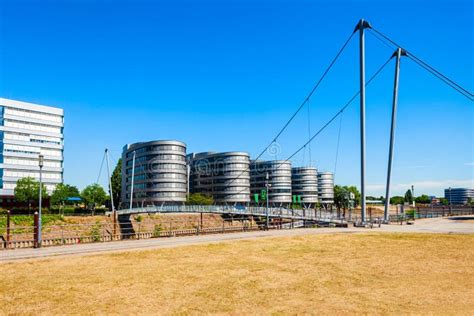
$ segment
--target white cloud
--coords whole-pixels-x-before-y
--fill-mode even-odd
[[[463,165],[467,166],[474,166],[474,162],[468,162]]]

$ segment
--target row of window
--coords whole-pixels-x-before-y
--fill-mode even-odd
[[[63,143],[62,142],[61,138],[55,137],[44,136],[25,134],[27,133],[7,132],[0,132],[0,138],[2,138],[8,140],[12,140],[30,142],[40,143],[53,144],[60,145]]]
[[[38,166],[38,159],[19,158],[9,157],[4,157],[3,162],[3,163],[7,164],[25,166]],[[44,167],[59,168],[63,167],[62,166],[62,162],[58,161],[44,160]]]
[[[29,122],[25,122],[9,119],[5,119],[2,125],[7,127],[31,130],[51,133],[62,134],[63,127],[57,127],[44,124],[35,123]]]
[[[149,146],[146,146],[136,150],[135,151],[136,154],[153,151],[175,151],[179,152],[186,153],[186,148],[182,146],[172,145],[153,145]],[[128,153],[126,155],[127,158],[133,157],[133,151],[132,151]]]
[[[13,108],[7,107],[4,109],[4,113],[21,117],[32,118],[36,119],[49,121],[59,123],[63,123],[63,117],[59,115],[46,113],[18,108]]]
[[[35,172],[36,171],[29,171],[11,170],[5,169],[4,172],[4,177],[17,177],[15,178],[33,177],[39,179],[39,171]],[[42,178],[47,179],[51,179],[58,180],[62,179],[62,174],[60,173],[44,172],[43,170],[42,174]]]
[[[185,156],[180,155],[166,154],[160,154],[156,155],[153,155],[143,156],[135,159],[135,165],[139,165],[141,163],[145,162],[152,163],[153,161],[160,160],[167,160],[182,161],[186,161],[186,160]],[[132,166],[133,164],[133,159],[128,161],[127,160],[126,166]]]
[[[9,144],[5,144],[3,145],[5,153],[6,152],[20,153],[33,154],[37,155],[41,154],[45,156],[61,157],[62,155],[62,150],[60,149],[56,149],[42,148],[30,146],[20,145]]]

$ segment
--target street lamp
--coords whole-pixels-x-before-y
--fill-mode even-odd
[[[270,229],[269,228],[269,185],[270,187],[269,180],[269,174],[270,173],[266,172],[266,178],[265,176],[266,182],[265,180],[266,192],[266,230]]]
[[[43,155],[39,155],[39,202],[38,223],[38,247],[41,247],[42,239],[42,170],[44,163],[44,157]]]
[[[448,203],[450,207],[451,205],[451,187],[449,187],[449,203]]]

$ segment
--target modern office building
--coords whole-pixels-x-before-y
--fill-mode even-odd
[[[190,154],[187,157],[190,168],[190,193],[200,193],[212,196],[216,204],[247,204],[250,200],[250,195],[249,154],[245,152],[225,152],[221,153],[209,152]]]
[[[262,190],[266,190],[266,183],[267,181],[266,176],[268,172],[268,181],[269,185],[268,194],[269,203],[275,206],[282,206],[290,204],[292,200],[291,162],[282,160],[274,160],[272,161],[251,161],[250,168],[250,184],[252,197],[256,194],[262,195]]]
[[[311,206],[318,202],[318,184],[317,169],[313,167],[295,167],[291,169],[292,173],[292,195],[297,197],[301,199],[301,203],[306,205]]]
[[[462,188],[449,188],[444,190],[444,196],[446,200],[447,198],[448,203],[454,205],[464,205],[468,203],[469,198],[474,201],[474,189]]]
[[[134,170],[133,195],[133,206],[161,205],[161,203],[174,204],[181,204],[186,201],[187,185],[186,146],[183,142],[171,140],[160,140],[154,141],[131,144],[124,146],[122,156],[122,188],[121,192],[122,208],[129,207],[132,190],[132,167]],[[135,155],[135,164],[133,158]]]
[[[0,98],[0,197],[5,198],[12,197],[18,180],[25,177],[32,177],[39,181],[39,156],[43,154],[44,160],[42,172],[42,180],[50,194],[56,185],[63,182],[63,138],[64,113],[63,109],[30,103]]]
[[[326,205],[335,203],[334,202],[334,177],[333,173],[329,172],[318,172],[318,192],[319,202]]]

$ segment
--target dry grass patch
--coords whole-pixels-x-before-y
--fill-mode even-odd
[[[450,235],[373,233],[375,234],[343,234],[272,238],[147,251],[19,262],[0,265],[1,282],[0,289],[0,313],[50,313],[54,314],[75,313],[120,313],[198,314],[203,313],[256,314],[279,313],[289,314],[344,313],[397,313],[470,314],[474,309],[473,235]]]

